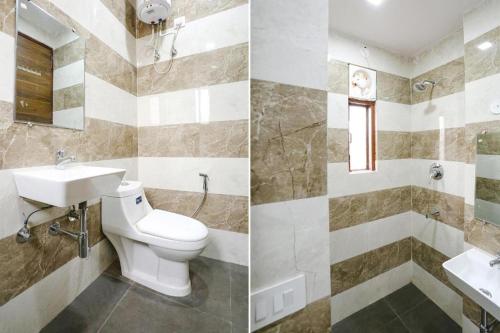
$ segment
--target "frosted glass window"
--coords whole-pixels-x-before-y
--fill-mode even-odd
[[[350,100],[349,105],[349,170],[354,172],[357,171],[369,171],[375,169],[375,145],[374,120],[375,102],[365,101]]]

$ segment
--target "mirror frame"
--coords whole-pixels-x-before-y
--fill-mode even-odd
[[[15,34],[14,57],[14,88],[13,121],[14,123],[25,124],[29,127],[32,127],[34,125],[48,127],[71,130],[74,131],[85,131],[86,127],[86,103],[85,94],[86,86],[85,82],[86,66],[86,39],[83,40],[85,45],[84,50],[83,85],[84,89],[83,110],[83,128],[77,128],[67,127],[33,121],[18,120],[16,119],[17,97],[17,54],[18,32],[19,12],[20,0],[16,0],[15,15],[16,22],[15,27]],[[31,4],[35,6],[40,10],[46,15],[68,29],[72,31],[81,38],[83,38],[80,34],[79,35],[74,27],[69,27],[56,18],[51,14],[37,4],[30,0],[28,0]]]

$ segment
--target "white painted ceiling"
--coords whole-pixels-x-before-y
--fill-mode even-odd
[[[398,54],[408,56],[416,55],[420,51],[442,39],[462,26],[463,13],[478,5],[482,0],[384,0],[380,6],[374,6],[366,0],[330,0],[330,30],[339,31],[347,35],[357,38],[362,42],[385,49]]]

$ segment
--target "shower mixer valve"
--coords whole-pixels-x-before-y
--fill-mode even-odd
[[[432,163],[429,170],[429,175],[431,180],[439,180],[443,178],[444,174],[444,170],[442,165],[436,162],[434,163]]]

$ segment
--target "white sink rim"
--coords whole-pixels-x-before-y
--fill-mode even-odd
[[[498,281],[498,287],[492,286],[500,275],[500,266],[489,267],[489,261],[496,257],[482,250],[473,248],[443,263],[443,267],[449,279],[452,284],[498,320],[500,320],[500,278]],[[492,296],[491,298],[479,289],[483,288],[491,292]]]
[[[66,207],[94,199],[99,198],[102,194],[116,189],[121,182],[126,171],[125,169],[111,168],[81,165],[68,165],[63,169],[58,169],[54,166],[49,166],[19,169],[13,170],[14,177],[19,196],[28,199],[59,207]]]

